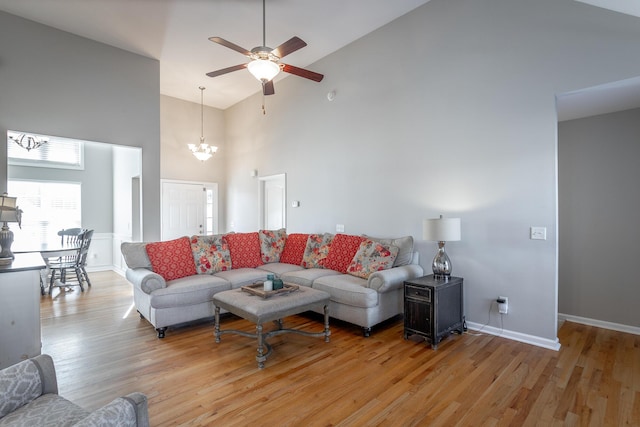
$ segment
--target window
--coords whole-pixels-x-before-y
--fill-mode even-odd
[[[16,246],[27,249],[38,247],[40,243],[53,244],[59,243],[58,231],[67,228],[81,227],[81,183],[16,180],[9,180],[8,185],[8,193],[12,196],[17,197],[17,205],[23,210],[21,230],[16,224],[11,225],[11,229],[14,233],[14,239]]]
[[[48,141],[38,148],[29,151],[15,143],[13,139],[17,139],[22,133],[8,130],[7,147],[8,164],[13,165],[54,168],[75,169],[84,169],[83,157],[84,159],[83,141],[66,138],[47,136],[43,135],[29,134]]]

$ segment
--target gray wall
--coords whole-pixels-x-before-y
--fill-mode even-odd
[[[397,235],[410,234],[420,240],[422,219],[442,214],[462,218],[462,241],[446,244],[454,265],[454,274],[465,277],[465,310],[468,321],[487,324],[490,304],[501,294],[510,298],[510,313],[504,317],[504,329],[555,342],[557,335],[557,122],[555,94],[640,75],[640,26],[637,19],[568,0],[434,0],[308,67],[327,76],[318,84],[292,76],[276,84],[276,95],[267,99],[267,115],[261,115],[261,95],[254,96],[226,110],[228,161],[227,226],[240,231],[258,227],[258,186],[247,170],[258,169],[260,176],[287,172],[288,200],[301,200],[301,208],[287,208],[288,231],[334,231],[336,223],[345,224],[345,232],[354,234]],[[418,242],[426,270],[436,250],[433,243]],[[547,241],[529,241],[529,226],[547,226]],[[325,94],[334,88],[338,96],[329,103]],[[488,323],[501,327],[496,316]]]
[[[158,214],[160,206],[160,125],[159,65],[156,61],[7,14],[0,11],[0,190],[6,189],[6,129],[26,130],[38,133],[142,148],[144,235],[147,240],[160,239],[160,219]]]
[[[8,179],[45,180],[68,182],[81,182],[82,212],[82,226],[89,229],[94,229],[96,233],[111,233],[113,229],[113,200],[111,196],[113,192],[112,148],[107,144],[85,143],[84,148],[84,170],[79,170],[33,167],[11,165],[8,169]]]
[[[178,180],[196,182],[209,182],[218,183],[218,197],[220,205],[223,206],[226,195],[226,155],[224,114],[222,110],[206,106],[204,108],[204,130],[205,142],[218,147],[217,153],[206,162],[202,162],[195,158],[186,145],[190,143],[199,144],[201,132],[201,105],[162,95],[160,99],[162,156],[161,157],[161,179]],[[224,209],[219,209],[220,229],[224,228]],[[207,89],[204,93],[205,103],[207,98]],[[203,75],[203,80],[208,78]],[[194,87],[194,92],[199,89]]]
[[[635,280],[636,264],[640,258],[640,229],[638,225],[640,169],[638,163],[640,156],[640,108],[627,111],[559,123],[558,133],[559,201],[559,313],[639,327],[640,315],[637,305],[640,300],[640,288]]]

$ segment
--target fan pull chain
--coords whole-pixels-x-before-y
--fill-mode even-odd
[[[265,96],[263,92],[262,103],[262,109],[263,115],[266,115],[265,100]]]

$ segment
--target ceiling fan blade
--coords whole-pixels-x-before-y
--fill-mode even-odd
[[[237,65],[214,71],[205,74],[210,77],[214,77],[229,73],[235,71],[240,70],[246,68],[248,64],[241,64]]]
[[[263,84],[263,94],[266,95],[273,95],[275,92],[273,80],[270,80]]]
[[[308,45],[302,40],[296,36],[295,36],[290,39],[279,46],[277,48],[273,49],[271,53],[281,59],[282,58]]]
[[[246,56],[250,56],[250,51],[224,39],[220,37],[210,37],[209,40],[211,41],[219,44],[236,51]]]
[[[323,75],[312,71],[297,67],[287,64],[281,64],[282,68],[282,71],[299,76],[305,78],[318,82],[322,81]]]

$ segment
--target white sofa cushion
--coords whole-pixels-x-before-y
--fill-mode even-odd
[[[151,298],[150,303],[152,308],[168,308],[198,304],[204,301],[211,301],[215,293],[224,290],[232,289],[229,282],[215,276],[209,275],[195,275],[173,280],[167,283],[167,287],[155,290],[151,294]]]
[[[310,268],[294,271],[288,272],[281,275],[280,278],[285,282],[295,284],[302,286],[311,287],[313,282],[320,277],[337,275],[341,275],[341,273],[332,270],[319,268]]]
[[[346,274],[339,274],[330,276],[320,277],[313,282],[313,289],[321,290],[330,294],[330,301],[356,307],[369,308],[378,306],[379,300],[379,295],[377,291],[367,287],[367,280]]]

